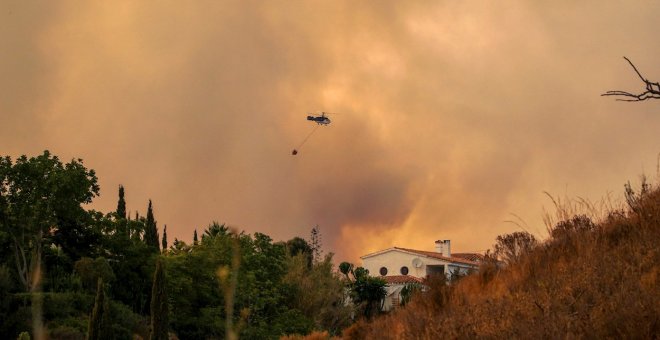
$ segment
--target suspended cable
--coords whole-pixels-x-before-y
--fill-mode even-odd
[[[300,149],[314,133],[319,127],[321,125],[316,125],[312,130],[304,139],[300,144],[298,147],[293,149],[292,154],[292,155],[296,155],[298,152],[298,150],[296,149]]]

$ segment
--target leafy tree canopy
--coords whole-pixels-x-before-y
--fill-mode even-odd
[[[53,243],[61,246],[75,258],[81,255],[80,251],[92,252],[91,247],[98,242],[98,234],[88,223],[89,217],[81,205],[88,203],[99,193],[99,188],[94,170],[87,170],[80,159],[63,164],[57,156],[52,156],[48,150],[41,155],[29,158],[21,156],[14,163],[9,156],[0,159],[0,230],[10,234],[13,244],[16,267],[21,282],[26,290],[30,290],[33,284],[31,272],[40,266],[44,242]]]

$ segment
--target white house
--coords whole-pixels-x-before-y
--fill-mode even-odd
[[[442,274],[449,278],[453,273],[466,274],[471,270],[476,270],[484,255],[473,253],[458,253],[452,254],[450,250],[450,240],[439,240],[435,242],[436,252],[394,247],[368,254],[361,257],[363,267],[369,271],[370,275],[382,277],[387,283],[387,296],[384,303],[383,310],[389,310],[399,305],[401,289],[408,283],[422,283],[427,276],[432,275]]]

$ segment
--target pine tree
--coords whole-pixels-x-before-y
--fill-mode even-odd
[[[124,196],[124,187],[121,185],[119,185],[119,196],[116,213],[118,217],[119,218],[126,219],[127,214],[126,211],[126,204]]]
[[[107,338],[108,334],[108,324],[107,320],[109,316],[109,303],[105,296],[105,289],[102,278],[99,277],[97,284],[97,292],[94,305],[88,327],[87,340],[94,340]]]
[[[159,238],[156,222],[154,218],[153,210],[152,206],[152,202],[153,201],[149,200],[146,223],[145,227],[144,242],[149,246],[153,247],[157,253],[160,249]]]
[[[168,340],[168,325],[169,321],[168,316],[168,306],[166,290],[166,280],[162,262],[162,260],[158,259],[153,281],[151,303],[151,319],[150,330],[151,330],[149,338],[151,340]]]
[[[194,231],[193,240],[193,244],[196,245],[198,244],[198,235],[196,229]]]
[[[167,225],[164,225],[164,228],[163,235],[161,243],[162,243],[162,250],[165,251],[167,250]]]

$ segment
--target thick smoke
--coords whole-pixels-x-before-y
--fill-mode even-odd
[[[608,191],[620,192],[621,184],[643,172],[654,173],[660,121],[656,103],[622,104],[598,95],[610,89],[635,89],[642,85],[621,57],[629,56],[650,79],[658,80],[656,19],[660,4],[605,4],[595,1],[572,4],[488,3],[429,3],[331,1],[158,3],[115,2],[85,3],[63,1],[37,3],[10,2],[0,10],[2,49],[0,68],[0,144],[3,155],[36,154],[47,148],[64,158],[79,157],[98,172],[103,192],[93,207],[105,211],[115,209],[117,185],[125,185],[129,210],[144,212],[151,197],[160,226],[167,224],[169,237],[189,240],[214,219],[251,232],[263,232],[278,240],[307,235],[314,225],[321,225],[325,249],[351,261],[368,252],[396,245],[430,250],[435,239],[452,239],[455,251],[488,249],[497,235],[517,228],[504,222],[514,213],[528,222],[530,231],[544,237],[540,208],[548,203],[541,191],[598,198]],[[320,127],[294,157],[290,154],[314,126],[304,118],[309,111],[337,112],[330,126]]]

